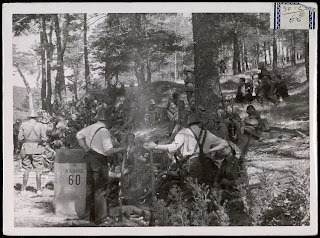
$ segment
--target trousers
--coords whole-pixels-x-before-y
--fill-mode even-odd
[[[105,217],[107,217],[108,213],[107,202],[108,192],[109,170],[108,157],[100,154],[92,150],[90,150],[85,157],[87,164],[87,175],[88,193],[86,205],[87,212],[89,209],[90,215],[90,222],[101,223]]]

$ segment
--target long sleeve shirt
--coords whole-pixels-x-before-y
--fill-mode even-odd
[[[98,122],[87,127],[78,132],[76,136],[78,140],[83,139],[85,139],[85,141],[88,147],[94,151],[98,153],[106,156],[108,151],[109,150],[114,147],[113,146],[112,140],[110,132],[105,126],[103,123],[98,121]],[[100,127],[104,127],[101,129],[96,133],[95,133]]]

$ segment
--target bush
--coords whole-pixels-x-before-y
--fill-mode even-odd
[[[309,169],[304,169],[302,165],[301,168],[296,168],[294,172],[289,176],[289,180],[285,183],[276,182],[275,184],[271,179],[276,175],[263,171],[259,176],[262,185],[259,189],[250,190],[244,185],[239,185],[238,189],[241,195],[239,198],[232,200],[227,203],[221,204],[221,196],[223,191],[210,188],[192,179],[187,179],[186,185],[192,190],[192,197],[191,201],[185,198],[186,192],[181,190],[176,184],[170,191],[168,197],[168,201],[160,200],[156,201],[155,214],[158,226],[227,226],[231,225],[262,226],[306,226],[310,225],[310,184]]]

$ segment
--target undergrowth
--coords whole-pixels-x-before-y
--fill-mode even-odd
[[[261,183],[261,187],[250,190],[243,184],[238,186],[240,197],[230,201],[222,202],[221,198],[222,190],[212,189],[202,184],[198,184],[196,180],[188,179],[187,183],[192,192],[192,201],[185,198],[185,192],[176,185],[171,190],[166,201],[161,199],[156,202],[156,206],[155,213],[158,226],[239,226],[243,225],[250,226],[306,226],[310,225],[310,183],[309,170],[302,167],[296,169],[290,174],[287,183],[273,182],[269,173],[264,171],[258,176]]]

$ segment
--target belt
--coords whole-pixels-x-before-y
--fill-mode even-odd
[[[87,152],[91,155],[98,156],[99,156],[108,157],[95,151],[91,149]]]

